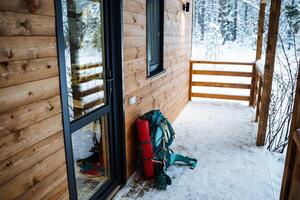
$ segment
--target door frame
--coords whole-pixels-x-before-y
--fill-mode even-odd
[[[111,79],[113,79],[112,88],[113,97],[111,102],[112,110],[111,112],[112,118],[111,132],[113,145],[109,144],[113,147],[113,155],[111,155],[113,164],[112,169],[115,173],[112,173],[112,178],[108,181],[95,193],[91,199],[104,199],[111,194],[117,186],[125,184],[126,180],[126,162],[125,139],[125,106],[123,92],[123,88],[122,51],[122,34],[123,32],[122,27],[123,2],[122,0],[112,1],[106,0],[105,16],[109,21],[111,23],[106,23],[105,28],[106,39],[105,40],[107,49],[106,53],[109,53],[111,70]],[[59,68],[60,90],[63,121],[63,127],[65,148],[67,172],[68,182],[69,196],[71,200],[77,200],[76,182],[75,177],[73,154],[72,145],[72,140],[71,136],[73,127],[78,125],[75,123],[71,126],[69,115],[66,74],[65,63],[65,56],[64,52],[65,48],[63,31],[62,10],[61,0],[55,0],[57,51]],[[100,113],[95,110],[90,113],[91,116],[96,117]]]

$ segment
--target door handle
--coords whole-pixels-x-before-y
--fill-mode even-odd
[[[109,92],[108,90],[110,96],[111,98],[112,94],[113,90],[112,92],[113,88],[112,86],[114,79],[113,78],[110,78],[106,79],[106,80],[108,87]]]

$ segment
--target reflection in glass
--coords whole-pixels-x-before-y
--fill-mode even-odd
[[[106,124],[107,124],[105,116],[101,119],[91,123],[77,131],[72,134],[72,138],[73,152],[75,173],[78,199],[81,200],[89,199],[105,182],[109,178],[110,174],[109,167],[108,138]]]
[[[63,14],[63,22],[65,42],[66,50],[65,48],[66,71],[69,101],[69,105],[70,119],[73,120],[102,106],[105,102],[105,94],[104,90],[105,86],[104,78],[104,55],[103,10],[103,1],[99,0],[62,0]]]

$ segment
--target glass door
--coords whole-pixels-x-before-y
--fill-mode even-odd
[[[67,157],[67,163],[70,198],[79,200],[100,199],[105,197],[113,187],[119,182],[121,176],[118,163],[121,157],[120,152],[120,131],[117,125],[117,117],[118,94],[115,90],[116,86],[116,81],[123,81],[116,78],[116,62],[113,61],[117,53],[111,49],[117,49],[121,44],[116,42],[112,42],[114,35],[112,25],[114,18],[110,18],[112,3],[107,0],[57,0],[56,4],[57,18],[57,27],[60,67],[61,89],[63,109],[64,123],[65,145]]]

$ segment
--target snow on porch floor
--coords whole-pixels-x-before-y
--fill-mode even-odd
[[[134,174],[128,182],[115,197],[114,200],[125,199],[147,199],[151,200],[168,199],[185,200],[189,199],[210,200],[275,200],[279,199],[280,187],[284,163],[284,156],[281,154],[274,154],[267,151],[263,148],[259,148],[255,146],[256,138],[257,124],[253,122],[255,114],[253,108],[236,103],[217,101],[212,101],[200,100],[189,103],[174,123],[176,138],[173,144],[174,151],[199,159],[196,169],[192,170],[185,166],[173,166],[168,169],[168,174],[171,176],[173,184],[164,191],[157,190],[153,186],[153,182],[143,180],[138,173]]]

